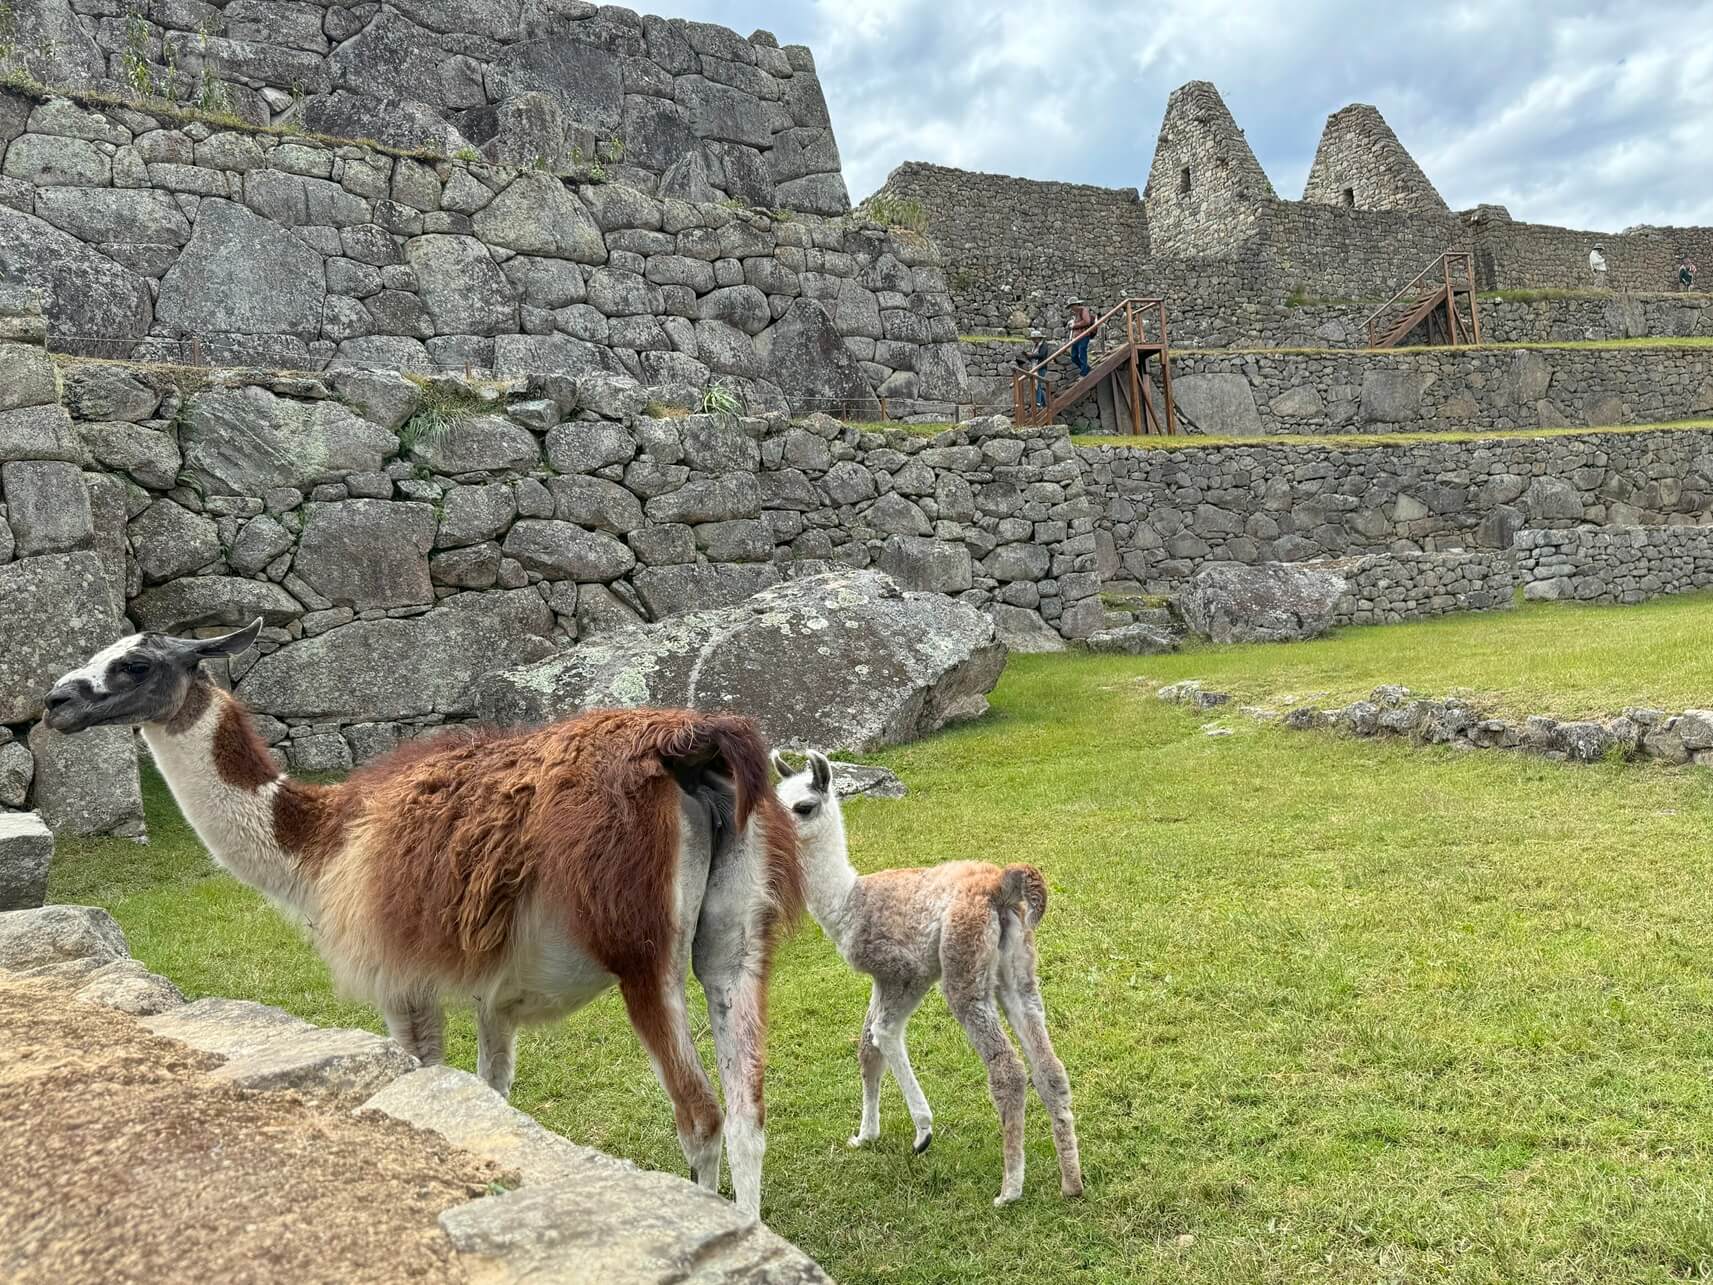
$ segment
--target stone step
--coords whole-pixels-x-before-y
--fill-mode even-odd
[[[214,1076],[249,1089],[296,1089],[311,1098],[358,1102],[417,1067],[416,1059],[390,1040],[363,1030],[318,1027],[278,1009],[248,1001],[210,998],[143,1020],[153,1032],[228,1059]]]

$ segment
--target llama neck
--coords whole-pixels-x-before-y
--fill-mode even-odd
[[[839,926],[858,880],[857,874],[849,859],[846,836],[842,817],[834,810],[819,822],[814,835],[808,837],[804,845],[807,879],[807,904],[811,915],[828,935],[837,938]]]
[[[280,842],[275,825],[276,798],[290,780],[275,767],[242,704],[198,674],[179,713],[167,721],[143,725],[142,733],[154,761],[188,822],[220,866],[282,907],[310,917],[314,910],[314,886],[295,856]]]

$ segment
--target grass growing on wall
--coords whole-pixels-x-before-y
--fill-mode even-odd
[[[1612,434],[1629,435],[1713,428],[1713,419],[1696,419],[1649,424],[1533,429],[1507,429],[1363,434],[1355,433],[1334,434],[1312,433],[1241,436],[1203,435],[1072,435],[1077,445],[1118,447],[1146,450],[1168,450],[1254,446],[1329,447],[1371,448],[1376,447],[1402,447],[1430,443],[1475,442],[1497,442],[1521,439],[1540,439]]]
[[[1231,736],[1204,736],[1202,715],[1154,699],[1155,683],[1193,674],[1236,687],[1308,680],[1347,687],[1400,677],[1437,692],[1480,678],[1546,698],[1672,705],[1713,685],[1704,655],[1713,606],[1702,598],[1633,609],[1546,607],[1517,614],[1350,631],[1322,644],[1221,649],[1166,658],[1014,657],[986,720],[880,756],[910,783],[909,799],[849,806],[854,858],[862,869],[964,858],[1035,862],[1048,874],[1053,902],[1039,934],[1049,1022],[1073,1083],[1089,1189],[1080,1203],[1060,1200],[1043,1111],[1031,1097],[1025,1201],[995,1212],[1000,1140],[980,1065],[936,994],[911,1025],[912,1058],[937,1117],[933,1149],[911,1156],[908,1118],[890,1080],[882,1096],[883,1140],[863,1153],[846,1150],[860,1103],[854,1050],[867,990],[811,925],[782,950],[773,996],[765,1218],[845,1282],[1670,1281],[1704,1276],[1713,1258],[1713,992],[1705,927],[1713,917],[1713,779],[1706,770],[1556,763],[1289,732],[1230,717]],[[381,1029],[374,1011],[336,999],[311,949],[255,896],[208,866],[157,784],[149,784],[153,844],[63,842],[54,873],[54,897],[108,905],[143,960],[196,994],[252,997],[319,1020]],[[567,1136],[673,1173],[683,1168],[666,1103],[612,994],[560,1024],[528,1030],[520,1041],[516,1103]],[[449,1029],[452,1062],[473,1067],[472,1023],[460,1012]]]

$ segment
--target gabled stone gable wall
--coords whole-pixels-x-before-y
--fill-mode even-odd
[[[1367,104],[1351,104],[1328,117],[1305,187],[1303,201],[1336,206],[1346,206],[1346,192],[1351,196],[1351,208],[1367,210],[1398,209],[1450,213],[1443,199],[1375,107]]]

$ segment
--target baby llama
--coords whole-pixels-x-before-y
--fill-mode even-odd
[[[1068,1080],[1048,1034],[1036,967],[1034,930],[1046,910],[1047,892],[1042,874],[1032,866],[959,861],[925,868],[887,870],[859,877],[850,863],[844,826],[827,757],[811,750],[806,770],[795,772],[775,754],[779,798],[796,818],[808,881],[808,910],[850,966],[872,978],[872,994],[858,1046],[863,1092],[861,1124],[848,1144],[857,1148],[879,1137],[878,1095],[884,1067],[891,1067],[916,1125],[915,1152],[923,1152],[932,1141],[932,1113],[910,1065],[904,1038],[907,1021],[938,980],[950,1008],[984,1062],[1002,1126],[1004,1175],[996,1206],[1019,1200],[1024,1182],[1024,1069],[999,1019],[1002,1009],[1028,1057],[1036,1090],[1050,1113],[1064,1196],[1080,1196],[1083,1186]]]

